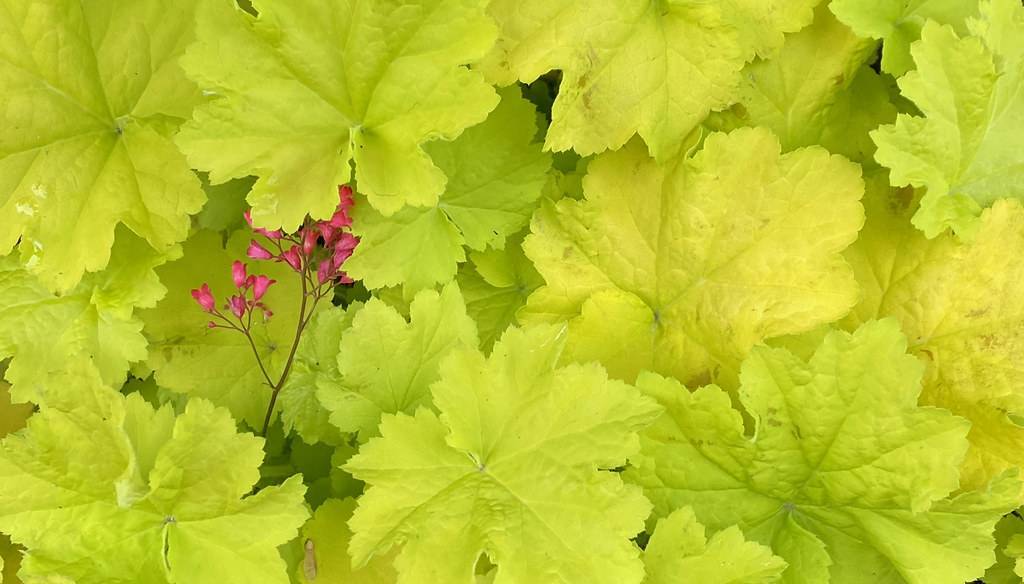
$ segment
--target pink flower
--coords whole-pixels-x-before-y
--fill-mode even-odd
[[[332,262],[339,267],[351,256],[359,241],[353,234],[345,232],[339,237],[334,247]]]
[[[300,272],[302,269],[302,261],[299,252],[299,246],[293,246],[281,254],[281,258],[295,270]]]
[[[323,284],[329,280],[334,276],[335,268],[331,259],[326,259],[319,263],[317,271],[318,283]]]
[[[346,210],[354,205],[353,191],[349,185],[341,185],[339,188],[339,208]]]
[[[342,284],[353,284],[354,280],[347,275],[346,273],[342,272],[340,272],[339,282]]]
[[[247,284],[247,266],[241,262],[236,260],[232,265],[232,276],[234,283],[237,288],[241,288]]]
[[[233,314],[238,318],[242,318],[247,308],[246,302],[244,297],[240,295],[230,297],[228,306]]]
[[[303,230],[302,235],[302,250],[304,254],[308,256],[311,255],[316,246],[318,238],[318,234],[316,230],[310,227]]]
[[[217,328],[218,325],[213,321],[209,321],[207,325],[208,328],[210,329]]]
[[[324,240],[325,246],[329,247],[334,244],[334,239],[338,233],[338,229],[331,225],[329,221],[317,222],[316,226]]]
[[[254,227],[251,217],[251,211],[246,209],[244,216],[247,223],[255,232],[272,240],[279,240],[284,236],[280,230],[275,230],[271,231],[263,228]]]
[[[352,225],[352,220],[346,209],[341,209],[336,211],[329,221],[330,225],[335,228],[339,228],[347,227]]]
[[[260,275],[255,278],[253,286],[253,291],[254,299],[258,301],[262,298],[271,285],[277,282],[264,275]]]
[[[191,290],[191,295],[202,308],[207,312],[213,312],[216,306],[216,302],[207,283],[203,283],[200,288]]]
[[[335,251],[344,250],[351,251],[355,249],[359,242],[360,239],[348,232],[344,232],[338,237],[334,247]]]
[[[253,259],[263,260],[272,259],[274,256],[260,244],[254,240],[252,240],[247,250],[247,256]]]

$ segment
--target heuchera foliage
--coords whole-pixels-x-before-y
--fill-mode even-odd
[[[1008,0],[0,0],[0,582],[37,584],[1020,584],[1024,579],[1024,287],[1024,4]]]

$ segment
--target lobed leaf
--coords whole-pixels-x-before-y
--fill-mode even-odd
[[[194,22],[201,0],[182,0],[169,4],[155,0],[114,0],[84,3],[71,0],[34,0],[0,2],[0,123],[5,129],[0,138],[0,252],[6,255],[18,242],[22,262],[49,289],[62,294],[75,288],[85,272],[96,272],[108,266],[118,224],[126,226],[159,255],[188,235],[189,215],[198,212],[206,199],[197,178],[170,139],[179,124],[190,117],[192,108],[200,99],[198,89],[184,77],[177,60],[194,37]]]
[[[591,162],[585,182],[586,200],[564,199],[537,212],[524,248],[547,283],[533,293],[519,315],[522,322],[568,322],[567,360],[599,360],[612,375],[631,382],[645,368],[685,380],[735,377],[735,368],[751,347],[768,337],[807,330],[843,316],[856,303],[857,291],[850,269],[839,253],[854,240],[863,218],[859,202],[863,189],[858,166],[814,146],[781,155],[778,140],[765,129],[738,129],[729,134],[712,134],[697,155],[665,167],[648,158],[638,142]]]
[[[227,2],[211,3],[198,21],[197,39],[181,61],[187,73],[214,98],[200,106],[177,139],[193,166],[210,172],[211,183],[253,175],[259,177],[248,197],[254,222],[263,227],[295,231],[307,214],[318,219],[330,217],[337,204],[337,185],[350,182],[353,162],[359,189],[381,213],[393,214],[406,204],[433,205],[444,190],[447,178],[421,146],[433,139],[452,140],[468,127],[482,121],[498,102],[493,89],[465,65],[481,57],[494,40],[494,28],[484,14],[481,0],[407,0],[322,2],[318,0],[259,0],[253,3],[256,17]]]

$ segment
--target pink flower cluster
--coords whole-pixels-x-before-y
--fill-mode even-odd
[[[335,283],[348,284],[354,283],[341,268],[345,261],[351,256],[359,241],[350,231],[352,220],[349,213],[354,204],[353,191],[348,185],[339,186],[339,203],[331,218],[320,221],[308,221],[294,234],[286,234],[279,230],[269,230],[253,226],[250,211],[245,211],[245,219],[253,231],[266,239],[266,246],[253,238],[247,249],[247,257],[258,260],[270,260],[286,263],[303,278],[303,289],[317,301],[328,294]],[[247,265],[238,260],[232,263],[232,278],[238,293],[229,297],[224,307],[239,320],[237,325],[216,308],[217,303],[207,283],[191,291],[192,296],[203,310],[222,320],[224,325],[210,320],[209,328],[225,327],[247,332],[251,323],[251,314],[258,309],[266,320],[274,313],[261,301],[267,291],[276,281],[264,275],[249,275]],[[266,247],[274,248],[274,253]]]
[[[352,189],[348,185],[339,186],[339,203],[332,217],[326,220],[306,223],[295,236],[287,236],[279,231],[269,231],[259,228],[253,230],[269,239],[277,249],[277,253],[273,253],[255,239],[251,241],[247,251],[248,257],[261,260],[273,260],[287,263],[292,269],[300,273],[315,262],[317,280],[320,285],[334,281],[344,284],[354,283],[341,269],[344,262],[351,256],[359,241],[348,229],[353,224],[349,212],[354,204]],[[245,219],[252,226],[251,216],[247,210]],[[290,241],[291,246],[286,247]]]
[[[229,297],[223,308],[230,311],[240,321],[253,311],[259,308],[265,320],[270,318],[274,313],[261,301],[267,291],[276,281],[265,275],[256,275],[248,274],[247,265],[235,260],[232,265],[232,279],[239,293]],[[204,283],[200,288],[191,290],[191,295],[205,311],[226,321],[226,317],[217,310],[215,298],[208,284]],[[209,321],[208,328],[214,328],[221,326],[214,321]]]

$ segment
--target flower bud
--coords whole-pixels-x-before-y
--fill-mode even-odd
[[[254,259],[263,260],[272,259],[274,256],[260,244],[254,240],[252,240],[247,250],[247,257]]]
[[[246,285],[247,273],[246,265],[237,260],[232,263],[232,277],[236,288],[241,288]]]
[[[308,256],[312,254],[316,246],[318,238],[317,230],[312,227],[308,227],[302,231],[302,250],[304,255]]]
[[[260,300],[264,295],[271,285],[277,282],[264,275],[255,276],[255,280],[253,286],[253,295],[255,300]]]
[[[200,288],[191,290],[191,295],[202,308],[207,312],[213,312],[216,306],[216,302],[207,283],[203,283]]]
[[[281,258],[295,270],[300,272],[302,269],[302,261],[299,252],[299,246],[293,246],[281,254]]]
[[[232,313],[238,318],[242,318],[246,311],[247,307],[244,297],[239,295],[230,297],[228,306]]]

